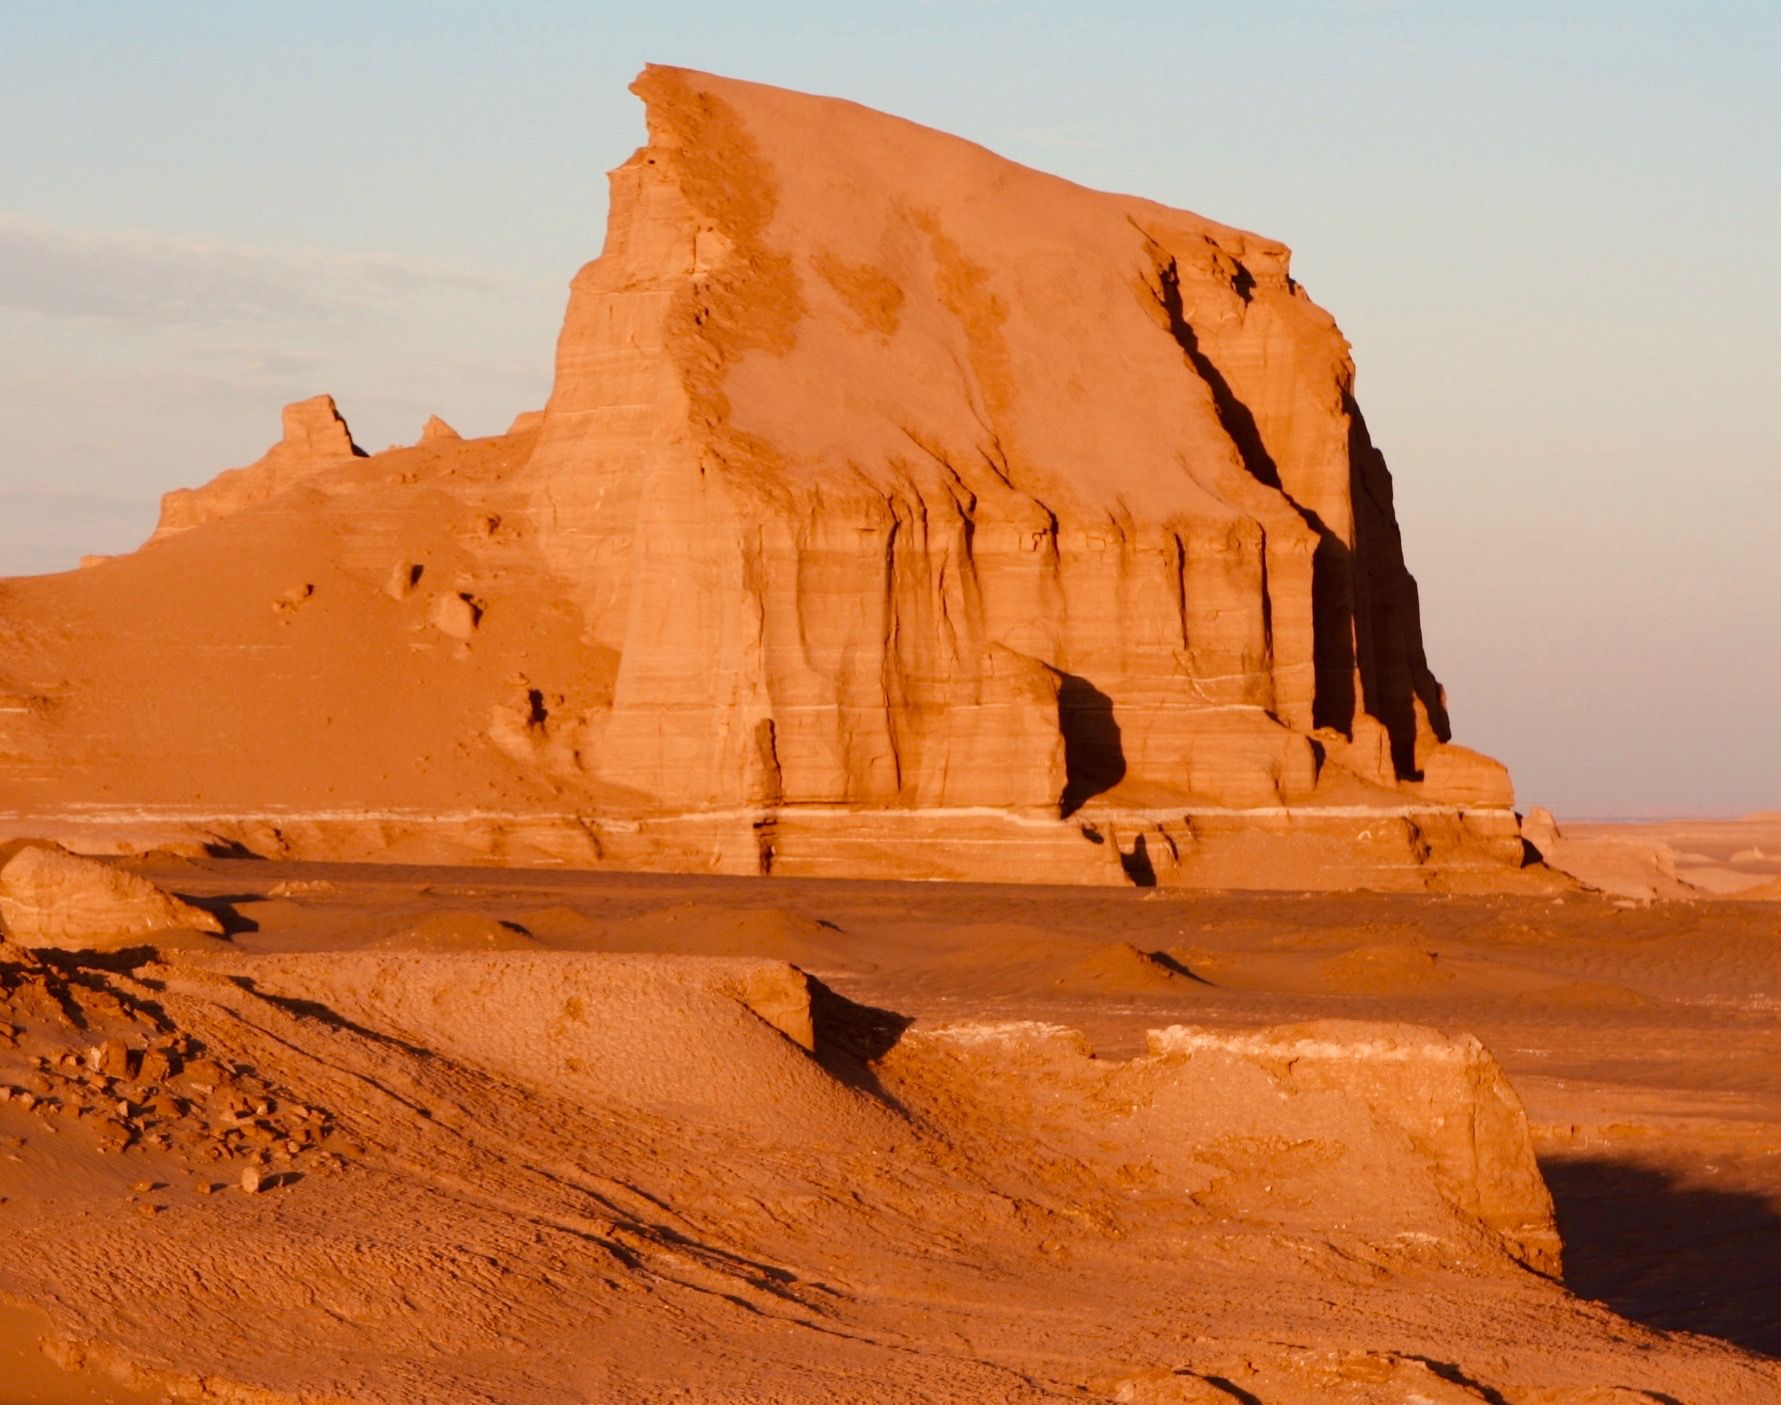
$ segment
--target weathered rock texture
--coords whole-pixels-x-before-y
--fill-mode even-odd
[[[249,949],[158,963],[39,961],[0,949],[0,1135],[27,1152],[0,1156],[0,1292],[41,1307],[52,1352],[139,1386],[129,1397],[223,1401],[642,1405],[662,1401],[970,1405],[1266,1401],[1270,1405],[1594,1405],[1662,1401],[1771,1405],[1781,1388],[1781,1363],[1689,1331],[1656,1333],[1564,1291],[1552,1212],[1522,1106],[1479,1044],[1414,1025],[1329,1020],[1283,1027],[1155,1027],[1135,1058],[1094,1056],[1084,1035],[1053,1023],[914,1020],[852,1001],[776,961],[579,953]],[[1668,1266],[1647,1263],[1639,1289],[1663,1295]],[[1773,1321],[1755,1291],[1730,1321]],[[20,1392],[9,1399],[104,1399],[109,1392]],[[1698,1260],[1740,1281],[1722,1243]],[[364,909],[353,879],[335,916]],[[1595,1106],[1626,1110],[1624,1082]]]
[[[284,489],[363,453],[355,443],[331,396],[319,395],[285,407],[282,417],[283,437],[260,460],[244,468],[226,471],[200,489],[177,489],[164,496],[156,538],[184,531],[210,520],[274,498]]]
[[[287,410],[284,439],[260,463],[168,500],[151,550],[68,579],[10,584],[0,594],[0,669],[30,657],[14,753],[63,757],[110,724],[96,697],[57,695],[83,649],[110,654],[100,694],[162,692],[167,672],[217,673],[216,649],[240,648],[220,711],[293,762],[231,757],[204,782],[154,778],[161,757],[213,751],[214,716],[190,730],[165,713],[80,801],[137,802],[132,823],[200,821],[253,847],[323,848],[347,826],[360,847],[439,846],[448,820],[468,850],[748,870],[1151,881],[1419,883],[1468,865],[1502,877],[1522,854],[1505,771],[1451,741],[1444,697],[1428,667],[1385,468],[1356,407],[1347,342],[1290,276],[1283,245],[1140,199],[1100,194],[1010,163],[972,144],[855,106],[680,70],[649,68],[634,86],[648,107],[649,143],[614,172],[606,250],[574,278],[549,404],[498,439],[461,441],[432,427],[417,446],[363,459],[326,396]],[[162,654],[127,687],[115,640],[153,617]],[[192,584],[224,563],[252,608],[206,599],[201,622],[182,613]],[[34,653],[25,622],[79,615],[69,632]],[[179,580],[161,600],[147,577]]]
[[[26,948],[100,949],[126,946],[150,936],[180,930],[221,935],[225,929],[215,915],[169,894],[142,877],[50,845],[26,845],[0,866],[0,923],[9,939]]]

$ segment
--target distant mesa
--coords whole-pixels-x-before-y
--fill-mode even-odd
[[[37,687],[31,708],[0,715],[0,777],[32,824],[175,839],[197,831],[265,853],[574,862],[660,869],[1116,883],[1422,887],[1532,882],[1504,767],[1451,741],[1447,697],[1429,668],[1385,463],[1357,407],[1348,342],[1296,281],[1281,243],[1138,198],[1096,192],[1009,162],[975,145],[850,103],[654,66],[632,85],[647,107],[649,142],[615,170],[605,252],[573,278],[549,402],[497,436],[464,440],[435,416],[416,445],[366,458],[327,395],[288,407],[280,440],[256,463],[167,496],[153,541],[103,570],[0,583],[0,689]],[[316,584],[295,620],[265,611],[295,579]]]

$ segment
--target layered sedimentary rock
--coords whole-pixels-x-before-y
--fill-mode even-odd
[[[0,934],[25,947],[110,948],[128,946],[147,937],[177,931],[222,935],[224,929],[217,916],[167,893],[142,877],[53,845],[25,845],[0,865]]]
[[[287,410],[284,439],[260,463],[168,500],[155,542],[134,557],[0,591],[0,682],[21,697],[10,749],[22,761],[66,760],[99,734],[112,746],[107,784],[43,782],[37,810],[73,799],[267,848],[371,847],[431,852],[452,832],[469,851],[746,870],[1154,881],[1384,881],[1468,863],[1508,870],[1522,855],[1503,768],[1451,742],[1445,700],[1427,664],[1385,467],[1356,408],[1347,342],[1292,278],[1280,244],[1137,198],[1100,194],[1013,164],[969,143],[852,105],[673,69],[649,68],[634,86],[648,108],[649,142],[614,172],[606,250],[574,278],[548,405],[495,439],[460,441],[435,419],[419,445],[364,459],[326,396]],[[229,721],[264,744],[258,770],[234,752],[200,784],[160,760],[216,751],[189,705],[158,714],[152,739],[111,714],[162,683],[175,665],[221,679]],[[256,604],[191,621],[173,599],[221,568]],[[117,640],[150,620],[163,632],[160,664],[121,659]],[[102,652],[112,666],[77,685],[77,661]],[[46,641],[25,622],[79,619]]]

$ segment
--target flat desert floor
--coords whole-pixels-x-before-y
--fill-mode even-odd
[[[1214,893],[399,867],[151,857],[128,866],[223,917],[229,940],[131,954],[15,956],[4,974],[0,1123],[0,1353],[16,1400],[923,1400],[1702,1402],[1781,1400],[1781,903],[1716,899],[1642,901],[1579,891],[1540,896]],[[1516,1157],[1467,1034],[1494,1056],[1525,1112],[1563,1257],[1541,1235],[1537,1187],[1510,1192]],[[1437,1081],[1371,1082],[1356,1113],[1353,1077],[1316,1074],[1359,1050],[1381,1067],[1426,1056],[1466,1070],[1459,1146]]]

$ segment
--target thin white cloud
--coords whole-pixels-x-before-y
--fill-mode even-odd
[[[50,317],[97,321],[146,329],[205,328],[279,321],[329,321],[405,301],[420,293],[494,293],[504,280],[449,264],[378,253],[252,246],[204,237],[60,226],[17,215],[0,215],[0,308]]]
[[[1102,122],[1076,124],[1020,127],[1003,129],[1002,137],[1037,148],[1055,150],[1100,150],[1106,147],[1105,126]]]

